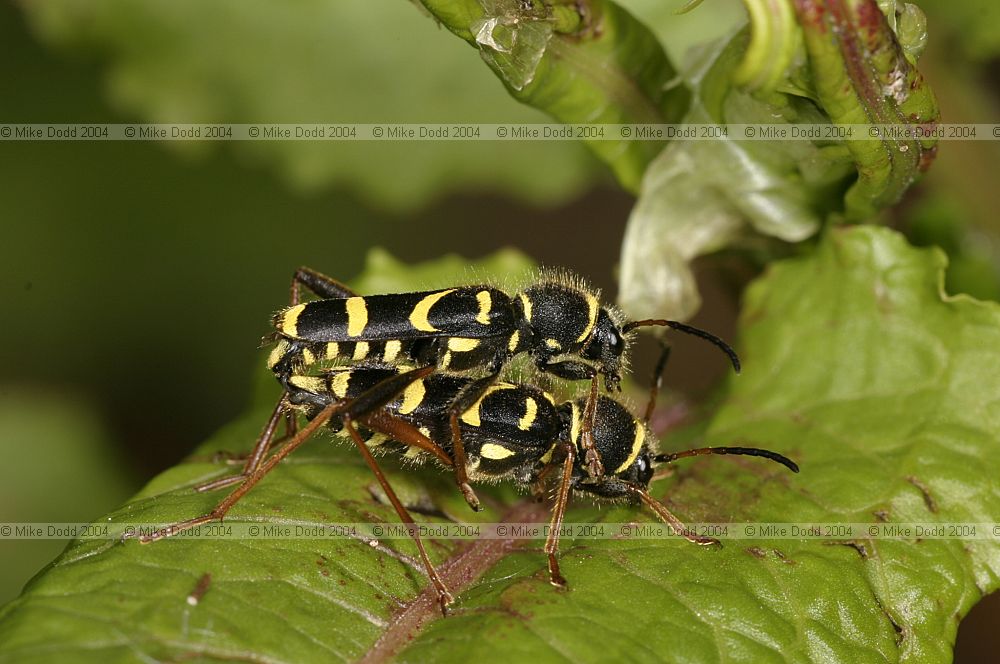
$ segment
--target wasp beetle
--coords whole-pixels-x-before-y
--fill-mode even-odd
[[[342,360],[354,363],[433,365],[441,370],[462,371],[477,368],[496,374],[514,355],[528,352],[539,370],[565,379],[580,380],[604,375],[609,391],[618,390],[633,330],[645,326],[663,326],[706,339],[725,351],[738,373],[739,359],[730,346],[714,335],[676,321],[656,319],[628,322],[616,308],[600,305],[600,293],[569,273],[546,272],[534,283],[512,296],[489,285],[462,286],[423,292],[360,296],[334,279],[302,267],[293,275],[292,304],[273,318],[277,342],[268,364],[282,380],[302,372],[300,368],[322,360]],[[299,286],[306,287],[322,299],[299,303]]]
[[[710,333],[676,321],[661,319],[629,321],[614,307],[600,305],[599,293],[575,276],[551,270],[513,296],[489,285],[460,286],[424,292],[361,296],[334,279],[307,268],[300,268],[292,278],[291,305],[273,318],[275,346],[269,357],[269,366],[288,391],[295,391],[289,381],[308,372],[310,367],[321,361],[340,361],[363,366],[415,365],[453,371],[479,370],[487,375],[467,385],[455,398],[449,411],[455,459],[455,480],[470,506],[477,511],[480,504],[465,474],[464,450],[458,418],[497,380],[503,367],[517,354],[528,353],[539,371],[566,379],[595,381],[603,374],[608,391],[620,390],[621,375],[627,362],[627,351],[635,329],[647,326],[663,326],[706,339],[726,353],[737,373],[740,369],[738,356],[728,344]],[[591,447],[584,452],[591,475],[600,477],[604,471],[603,461]],[[300,303],[301,287],[311,291],[322,299]]]
[[[638,501],[698,545],[716,543],[715,539],[693,535],[665,506],[650,495],[648,488],[656,464],[699,454],[735,454],[759,456],[778,462],[797,472],[795,463],[776,452],[746,447],[709,447],[671,454],[659,454],[646,420],[639,420],[618,400],[599,394],[594,381],[588,396],[558,403],[549,393],[530,385],[496,381],[458,417],[465,448],[465,472],[472,481],[507,480],[540,494],[549,474],[561,467],[549,534],[545,546],[551,583],[564,586],[557,558],[560,527],[571,494],[577,493],[597,499]],[[238,487],[208,515],[172,525],[145,539],[153,540],[223,517],[234,504],[284,458],[322,426],[349,434],[374,474],[403,523],[415,523],[378,466],[372,452],[399,453],[411,459],[431,458],[447,469],[459,463],[454,455],[450,410],[457,396],[475,380],[469,377],[424,367],[418,369],[349,367],[328,369],[318,376],[292,376],[289,390],[270,420],[242,474],[217,480],[198,488],[206,490],[239,483]],[[265,461],[281,415],[298,410],[309,422]],[[454,599],[427,556],[416,529],[410,529],[443,611]],[[596,449],[608,471],[595,478],[586,464],[584,450]],[[646,412],[652,412],[655,389]]]

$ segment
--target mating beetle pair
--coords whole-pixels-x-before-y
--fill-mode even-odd
[[[457,419],[500,377],[501,370],[516,354],[529,353],[539,371],[570,380],[592,379],[603,374],[609,392],[620,388],[621,372],[633,330],[643,326],[665,326],[709,340],[723,350],[739,372],[739,361],[735,352],[717,336],[675,321],[661,320],[626,321],[616,309],[600,305],[599,296],[578,279],[566,274],[550,273],[512,297],[491,286],[467,286],[417,293],[359,296],[337,280],[301,267],[292,278],[291,306],[273,318],[278,340],[268,364],[292,396],[296,390],[289,380],[320,360],[344,360],[371,366],[406,364],[455,371],[481,370],[487,374],[458,393],[447,413],[452,427],[456,482],[472,509],[479,510],[479,502],[466,477],[464,448]],[[602,462],[588,437],[581,444],[591,476],[599,479],[603,472]],[[300,289],[303,285],[322,299],[300,304]]]
[[[736,352],[715,336],[675,321],[653,320],[627,322],[613,309],[600,306],[598,295],[568,276],[547,277],[512,297],[490,286],[468,286],[408,294],[359,296],[335,280],[303,267],[293,277],[290,307],[273,317],[276,343],[268,362],[285,391],[240,474],[198,486],[200,491],[240,484],[212,513],[171,526],[145,539],[154,540],[223,517],[234,504],[285,457],[323,426],[348,432],[404,523],[414,522],[377,465],[371,450],[405,451],[408,456],[430,456],[455,473],[456,482],[473,510],[480,506],[469,481],[505,478],[540,493],[548,473],[562,466],[546,551],[552,583],[563,585],[556,556],[559,530],[571,491],[606,499],[626,498],[643,502],[660,518],[683,531],[683,524],[647,492],[655,464],[698,454],[742,454],[766,457],[797,471],[795,464],[779,454],[751,447],[704,448],[659,456],[645,420],[639,421],[619,401],[598,394],[598,377],[603,374],[608,391],[618,389],[632,331],[640,326],[666,326],[707,339],[725,351],[738,371]],[[500,381],[501,371],[513,356],[527,352],[541,372],[569,379],[590,379],[589,396],[560,403],[539,387]],[[453,599],[431,563],[415,530],[411,531],[443,610]],[[282,418],[289,432],[279,450],[268,456]],[[646,417],[651,413],[666,352],[658,365]],[[300,288],[305,287],[322,299],[301,303]],[[298,431],[296,412],[302,412],[309,422]],[[689,535],[688,539],[705,545],[715,540]]]

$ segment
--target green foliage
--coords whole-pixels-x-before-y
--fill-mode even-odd
[[[35,390],[6,388],[0,391],[0,453],[0,522],[84,522],[118,504],[132,493],[137,483],[128,480],[126,470],[116,458],[107,433],[86,405],[66,396]],[[0,539],[0,603],[5,603],[19,594],[26,579],[36,573],[65,547],[66,541],[54,539],[24,540]]]
[[[470,564],[470,575],[454,582],[459,599],[452,617],[437,621],[433,603],[415,599],[426,584],[408,540],[383,541],[377,548],[360,541],[198,541],[179,538],[145,546],[133,542],[76,542],[0,614],[0,659],[15,661],[105,661],[111,658],[314,660],[359,658],[378,642],[378,655],[396,651],[408,662],[530,657],[534,660],[736,661],[948,661],[957,621],[982,594],[997,587],[1000,549],[995,542],[919,539],[837,542],[782,540],[728,541],[722,549],[698,547],[682,540],[592,540],[564,543],[562,563],[571,587],[563,592],[549,587],[537,541],[469,563],[454,541],[432,541],[428,548],[436,563]],[[1000,422],[991,403],[1000,385],[1000,307],[941,293],[943,258],[937,250],[915,250],[890,231],[862,227],[830,232],[813,254],[778,263],[750,288],[741,325],[744,374],[736,378],[706,433],[708,444],[760,444],[795,457],[804,469],[798,477],[757,459],[715,458],[686,463],[651,489],[688,521],[1000,521],[995,480],[1000,474]],[[372,490],[373,479],[349,447],[315,439],[289,458],[235,508],[231,515],[273,524],[396,520]],[[194,493],[189,486],[229,471],[212,456],[217,449],[245,450],[261,424],[267,403],[201,447],[189,461],[163,474],[109,519],[170,521],[206,512],[219,497]],[[445,474],[428,469],[414,471],[387,460],[388,475],[407,504],[437,507],[447,517],[421,515],[421,522],[472,517]],[[476,518],[544,519],[544,509],[503,490],[486,489],[487,512]],[[568,514],[569,521],[649,521],[637,507],[593,507],[581,499]],[[454,277],[455,264],[422,267],[408,278],[429,281]],[[408,287],[407,272],[377,254],[378,278],[399,274],[399,288]],[[525,262],[508,255],[474,271],[524,271]],[[207,572],[212,583],[196,607],[184,601]]]
[[[920,5],[924,10],[933,15],[935,30],[944,29],[952,34],[948,35],[950,46],[959,50],[963,56],[979,61],[987,61],[1000,55],[1000,4],[989,0],[968,0],[961,2],[950,0],[920,0]]]
[[[940,119],[934,95],[910,59],[926,39],[926,28],[918,9],[909,5],[903,21],[895,21],[895,2],[888,8],[893,26],[871,0],[849,0],[841,12],[830,11],[820,2],[810,0],[800,3],[798,13],[810,66],[814,95],[833,122],[841,124],[874,124],[891,126],[901,124],[931,125]],[[857,166],[858,178],[845,195],[845,216],[854,221],[867,220],[884,207],[896,203],[921,172],[929,166],[934,157],[936,140],[895,139],[891,136],[867,141],[850,141],[846,144]],[[892,27],[903,29],[897,36]]]
[[[751,25],[744,31],[702,48],[679,76],[650,29],[612,1],[587,2],[577,23],[563,24],[566,6],[508,0],[424,0],[421,4],[454,33],[474,45],[514,97],[565,122],[642,122],[811,124],[815,125],[933,123],[939,118],[935,99],[913,64],[926,42],[926,20],[915,5],[852,0],[835,12],[816,2],[747,3]],[[767,236],[795,242],[813,235],[826,219],[866,220],[897,201],[934,158],[934,142],[888,138],[839,142],[822,136],[814,140],[744,142],[734,134],[718,141],[678,140],[664,146],[646,141],[593,141],[590,147],[612,167],[625,187],[634,190],[641,175],[640,199],[632,214],[622,254],[621,303],[636,318],[667,314],[688,319],[701,305],[690,264],[695,257],[742,241],[747,225]]]
[[[570,29],[559,30],[557,10],[574,7],[570,2],[553,3],[554,7],[514,0],[420,0],[423,5],[450,30],[478,48],[483,57],[516,99],[547,112],[559,121],[570,123],[653,123],[678,122],[687,107],[688,91],[677,86],[676,72],[650,29],[612,1],[594,0],[585,4],[586,12]],[[590,142],[592,149],[613,169],[622,185],[634,192],[650,160],[663,148],[656,142],[599,140]]]
[[[133,2],[56,0],[22,5],[41,36],[50,43],[103,53],[108,61],[108,89],[117,106],[147,122],[249,123],[270,122],[338,123],[419,122],[438,123],[545,122],[541,113],[512,102],[497,82],[480,75],[478,63],[464,56],[461,45],[440,36],[433,23],[405,2],[326,2],[321,0],[287,3],[235,0],[208,3],[191,0],[144,0]],[[398,210],[413,209],[447,193],[475,189],[498,191],[540,203],[559,201],[575,194],[592,179],[594,169],[584,150],[571,142],[518,144],[450,141],[398,142],[261,141],[233,144],[249,161],[270,165],[298,190],[314,191],[338,184],[358,192],[372,205]],[[205,150],[205,144],[178,142],[169,147],[187,152]]]
[[[675,141],[665,148],[648,169],[638,203],[632,210],[623,246],[620,302],[630,314],[638,318],[666,315],[683,319],[692,316],[701,303],[690,264],[695,257],[738,242],[748,224],[761,233],[788,241],[800,241],[815,233],[823,221],[822,209],[835,207],[842,181],[852,173],[851,158],[844,146],[832,142],[792,140],[748,142],[733,135],[716,141]],[[744,32],[701,49],[688,68],[686,79],[695,96],[685,120],[690,123],[726,123],[823,124],[829,120],[809,101],[795,96],[771,96],[767,101],[732,85],[734,73],[744,67],[748,33]]]
[[[632,212],[622,252],[621,303],[634,317],[668,315],[689,318],[701,305],[690,264],[695,257],[729,246],[745,244],[747,224],[762,235],[796,242],[813,235],[826,219],[867,220],[895,202],[934,158],[933,142],[894,140],[845,141],[811,140],[744,142],[732,135],[717,141],[675,141],[665,148],[647,171],[637,205]],[[750,2],[750,28],[701,51],[685,69],[684,77],[694,96],[685,123],[772,123],[793,128],[795,124],[934,123],[939,115],[933,96],[910,60],[926,36],[912,6],[906,20],[892,23],[908,31],[901,44],[887,19],[869,0],[858,0],[842,18],[808,1],[793,12],[790,2],[779,2],[782,12]]]

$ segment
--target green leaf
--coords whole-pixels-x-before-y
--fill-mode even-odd
[[[688,319],[701,304],[690,262],[695,258],[741,240],[748,222],[758,232],[790,242],[804,240],[816,232],[823,220],[821,209],[834,207],[842,182],[853,174],[850,154],[844,146],[831,141],[781,140],[751,142],[734,135],[716,140],[674,140],[648,168],[639,199],[630,216],[622,249],[621,304],[634,318],[661,317]],[[784,124],[789,128],[797,124],[824,124],[829,121],[810,101],[793,95],[773,95],[764,100],[733,86],[733,77],[744,65],[749,34],[745,31],[700,50],[685,75],[694,95],[685,123],[741,123]]]
[[[290,3],[232,0],[211,2],[142,0],[135,2],[57,0],[20,4],[40,36],[49,44],[101,53],[108,62],[108,90],[113,102],[127,113],[148,122],[215,123],[534,123],[548,121],[541,113],[512,102],[502,88],[454,41],[441,37],[435,25],[406,2],[330,2],[311,0]],[[227,147],[238,151],[250,161],[271,167],[297,190],[313,191],[334,185],[351,187],[369,202],[391,209],[412,209],[450,192],[474,189],[505,192],[538,203],[553,203],[573,196],[592,181],[596,171],[584,148],[572,143],[519,143],[456,141],[393,142],[289,141],[239,142]],[[219,146],[186,141],[166,144],[168,148],[193,156]]]
[[[746,16],[740,0],[715,0],[704,2],[686,13],[679,13],[688,3],[683,0],[620,0],[619,4],[648,26],[657,37],[671,61],[679,64],[684,63],[688,52],[692,49],[730,35],[746,22]]]
[[[694,258],[730,245],[746,245],[747,225],[760,234],[794,243],[812,236],[826,219],[867,220],[897,200],[934,159],[934,142],[887,137],[877,140],[831,140],[825,134],[808,140],[743,141],[744,136],[728,135],[722,140],[681,140],[672,142],[649,167],[629,223],[622,251],[622,306],[634,317],[690,318],[701,304],[690,265]],[[790,0],[780,1],[781,12],[749,1],[751,22],[746,30],[702,50],[683,74],[694,96],[684,123],[773,124],[790,131],[797,125],[898,124],[933,124],[939,117],[933,95],[911,61],[927,36],[917,8],[907,6],[893,23],[903,34],[898,38],[873,0],[800,0],[792,13]]]
[[[451,617],[440,619],[408,540],[386,540],[374,548],[361,541],[249,540],[198,541],[179,538],[144,546],[135,543],[75,543],[0,614],[0,659],[12,661],[100,661],[129,658],[290,661],[377,659],[395,653],[404,661],[492,661],[500,651],[510,660],[575,661],[948,661],[959,618],[1000,579],[1000,549],[995,542],[913,538],[896,540],[729,540],[722,549],[698,547],[681,540],[565,540],[560,561],[571,586],[562,592],[548,585],[540,544],[480,540],[463,550],[453,541],[430,541],[429,551],[459,595]],[[748,291],[741,348],[745,366],[706,432],[708,444],[754,444],[792,455],[803,467],[799,476],[757,459],[716,457],[679,464],[672,476],[654,484],[651,492],[687,521],[939,522],[1000,520],[995,478],[1000,475],[1000,423],[995,406],[1000,377],[1000,306],[940,293],[944,257],[937,250],[916,250],[889,230],[860,227],[831,231],[812,255],[778,263]],[[240,502],[233,514],[274,524],[396,520],[370,488],[374,482],[350,448],[316,440],[301,448]],[[211,452],[247,448],[267,410],[263,408],[223,431],[186,463],[163,474],[111,519],[172,520],[205,512],[218,497],[192,493],[189,485],[227,472]],[[471,516],[446,474],[385,462],[389,475],[405,502],[465,519]],[[486,487],[488,511],[478,519],[544,520],[545,507]],[[630,506],[591,506],[581,499],[568,514],[569,521],[648,522],[645,513]],[[212,582],[195,607],[185,601],[206,572]],[[420,522],[443,522],[432,510]]]
[[[926,37],[925,23],[919,9],[907,4],[898,22],[892,21],[902,30],[898,36],[874,0],[795,0],[817,98],[834,123],[891,125],[904,124],[932,125],[939,120],[939,113],[933,93],[913,64],[913,53],[918,53]],[[898,201],[904,192],[932,162],[936,151],[936,139],[918,140],[886,136],[876,140],[855,140],[846,143],[858,167],[858,180],[846,194],[846,216],[853,221],[866,220],[881,209]]]
[[[930,15],[931,24],[935,26],[935,36],[942,28],[948,33],[946,44],[949,54],[948,63],[955,63],[955,52],[956,48],[963,57],[973,61],[986,63],[1000,55],[1000,4],[986,0],[973,0],[969,2],[955,2],[948,0],[919,0],[920,7]]]
[[[772,514],[792,513],[816,520],[915,522],[997,521],[1000,509],[994,482],[1000,467],[997,451],[1000,427],[994,403],[1000,377],[1000,356],[995,351],[1000,340],[1000,306],[963,296],[946,297],[942,291],[944,256],[938,249],[916,250],[907,246],[902,236],[888,230],[860,227],[829,233],[815,256],[775,264],[766,277],[750,289],[742,319],[746,370],[724,408],[714,420],[709,435],[716,440],[737,436],[757,441],[785,440],[808,470],[799,497],[783,492],[767,509]],[[885,628],[895,625],[901,661],[949,661],[958,620],[984,594],[997,588],[1000,548],[992,541],[925,540],[861,541],[850,568],[860,570],[884,615],[881,636],[894,636]],[[799,545],[798,552],[816,551],[814,547]]]
[[[547,4],[517,0],[421,0],[422,5],[449,30],[479,49],[484,60],[492,68],[514,98],[547,113],[564,123],[675,123],[687,108],[688,92],[677,84],[675,71],[659,43],[647,27],[613,1],[593,0],[583,3],[560,2]],[[647,165],[663,147],[654,141],[596,140],[588,144],[611,167],[624,187],[635,192]]]
[[[745,0],[751,28],[749,41],[741,64],[733,73],[733,83],[748,89],[773,91],[787,78],[801,47],[801,34],[795,22],[795,13],[789,1],[769,2],[765,0]]]

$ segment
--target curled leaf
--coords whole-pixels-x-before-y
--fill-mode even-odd
[[[811,236],[828,217],[864,221],[895,202],[933,160],[935,141],[885,133],[874,139],[857,136],[842,142],[835,137],[747,142],[731,134],[714,141],[675,141],[649,166],[638,202],[631,215],[622,251],[620,302],[631,315],[690,317],[701,303],[690,265],[694,257],[740,242],[748,226],[763,235],[796,242]],[[706,50],[684,78],[694,97],[684,123],[757,123],[793,129],[796,124],[875,124],[893,126],[936,123],[939,114],[931,92],[911,61],[924,36],[914,8],[901,7],[897,25],[905,30],[906,50],[873,0],[796,0],[793,15],[786,0],[751,1],[751,27],[714,51]]]
[[[516,99],[544,111],[563,123],[676,123],[687,109],[688,92],[677,84],[676,72],[659,43],[647,27],[614,2],[599,0],[576,3],[546,3],[515,0],[421,0],[423,5],[450,30],[474,46]],[[622,185],[635,191],[647,166],[664,146],[660,141],[590,140],[589,147],[612,168]]]
[[[740,136],[731,135],[717,140],[674,140],[648,168],[639,199],[630,216],[622,249],[619,303],[636,318],[666,316],[684,319],[694,314],[701,302],[690,265],[694,258],[736,242],[748,225],[758,232],[787,241],[800,241],[814,234],[822,222],[821,209],[837,204],[833,194],[852,169],[848,152],[834,142],[797,140],[742,141]],[[772,124],[823,123],[827,121],[808,100],[795,96],[773,95],[765,101],[732,85],[732,74],[741,64],[748,37],[746,31],[703,52],[686,79],[695,95],[685,123],[763,123]]]
[[[833,122],[838,124],[929,125],[938,122],[939,112],[932,92],[907,55],[875,0],[794,0],[803,35],[818,100]],[[866,220],[883,208],[896,202],[933,159],[936,151],[935,140],[900,137],[893,133],[870,140],[856,140],[846,142],[858,169],[858,179],[845,196],[845,216],[851,220]],[[907,26],[906,38],[911,44],[921,42],[919,22],[913,18],[913,8],[903,24]]]
[[[732,76],[735,84],[754,90],[773,91],[787,77],[796,57],[800,57],[801,35],[795,20],[795,13],[790,0],[744,0],[750,22],[750,38],[743,60]]]

